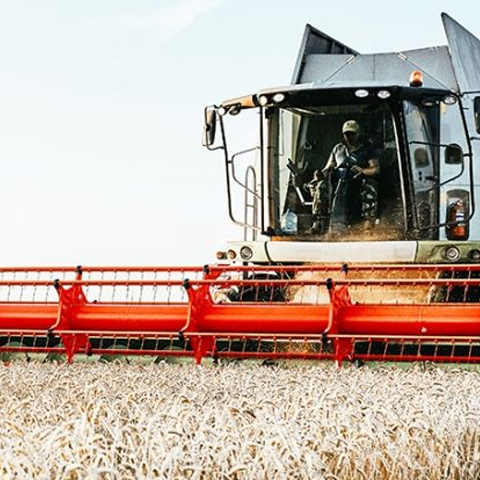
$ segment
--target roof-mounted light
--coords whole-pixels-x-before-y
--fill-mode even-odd
[[[454,95],[445,95],[447,96],[443,97],[442,102],[446,105],[454,105],[456,102],[457,104],[457,97]]]
[[[232,115],[237,115],[239,114],[241,110],[241,105],[239,104],[235,104],[237,105],[232,105],[228,111],[229,114]]]
[[[387,99],[391,96],[391,92],[388,90],[381,90],[377,92],[377,97],[383,100]]]
[[[222,106],[218,108],[217,113],[221,116],[227,115],[226,114],[228,110],[228,109]]]
[[[369,94],[369,92],[365,89],[359,89],[355,91],[355,96],[358,98],[366,98]]]
[[[409,82],[411,87],[421,87],[423,84],[423,73],[419,70],[415,70],[410,74],[410,78]]]
[[[258,101],[261,106],[266,106],[268,103],[268,97],[264,95],[260,95]]]
[[[284,93],[277,93],[272,97],[272,101],[276,104],[282,103],[285,100],[286,96]]]

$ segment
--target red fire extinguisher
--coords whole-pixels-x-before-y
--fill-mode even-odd
[[[446,232],[447,238],[451,240],[467,240],[469,235],[468,216],[468,210],[464,200],[459,199],[447,207],[446,223],[447,221]]]

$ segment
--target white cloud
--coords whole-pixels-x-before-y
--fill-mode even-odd
[[[178,33],[187,28],[202,14],[218,6],[223,0],[175,0],[163,8],[144,14],[128,14],[91,24],[95,29],[106,28],[121,28],[133,30],[138,30],[149,31],[156,40],[161,42],[169,39],[177,35]]]

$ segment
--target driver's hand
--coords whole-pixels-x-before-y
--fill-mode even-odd
[[[355,178],[363,174],[363,170],[360,166],[356,165],[355,165],[351,167],[351,170],[354,174],[354,178]]]
[[[293,181],[294,187],[302,187],[302,183],[301,178],[299,175],[294,175],[293,177]]]

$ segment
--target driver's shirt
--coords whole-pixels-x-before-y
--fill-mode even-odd
[[[349,159],[350,164],[354,163],[361,168],[367,168],[369,165],[369,160],[376,159],[379,157],[375,148],[368,144],[363,144],[354,151],[350,151],[344,143],[339,143],[333,148],[326,165],[324,168],[340,167],[348,162],[347,159]]]

